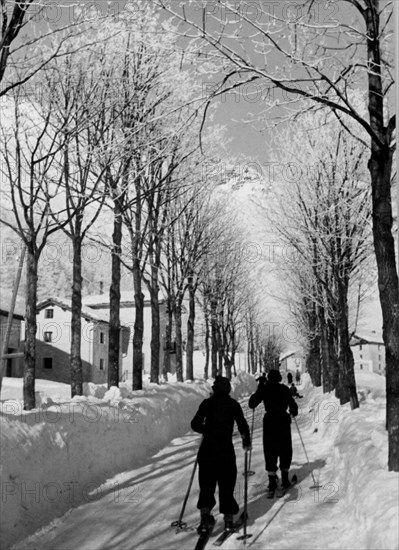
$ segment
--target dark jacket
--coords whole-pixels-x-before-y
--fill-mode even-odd
[[[250,434],[248,425],[239,403],[227,394],[215,394],[203,401],[200,406],[191,423],[191,428],[197,432],[203,434],[205,447],[211,447],[219,448],[232,446],[232,436],[235,421],[242,437],[244,446],[250,446]]]
[[[266,413],[271,416],[279,417],[287,415],[287,409],[293,417],[298,415],[298,406],[292,396],[289,388],[283,384],[275,382],[270,382],[263,386],[259,386],[256,392],[250,397],[248,405],[252,409],[256,408],[263,400]]]

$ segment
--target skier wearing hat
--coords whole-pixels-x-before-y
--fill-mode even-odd
[[[282,477],[282,487],[287,489],[290,485],[289,476],[289,470],[292,459],[291,422],[290,414],[297,417],[298,411],[298,407],[288,387],[280,383],[282,379],[280,372],[277,370],[270,370],[268,374],[268,383],[263,386],[259,386],[256,392],[250,396],[248,405],[251,409],[255,408],[263,401],[266,412],[263,421],[263,444],[266,469],[268,473],[269,481],[268,489],[270,494],[274,494],[274,492],[277,487],[277,464],[278,458]]]
[[[233,430],[235,421],[241,435],[244,449],[250,451],[251,445],[249,428],[240,405],[236,400],[230,397],[231,386],[228,378],[217,376],[213,385],[213,395],[202,402],[191,423],[192,430],[204,435],[198,455],[200,493],[197,505],[201,515],[201,522],[198,531],[207,530],[215,521],[210,512],[216,503],[214,494],[218,483],[219,493],[219,507],[220,513],[224,514],[225,529],[233,529],[233,516],[239,511],[239,507],[234,497],[234,491],[237,474],[236,458],[232,438]]]

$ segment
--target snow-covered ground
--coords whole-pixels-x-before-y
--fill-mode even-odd
[[[210,384],[197,382],[149,386],[131,400],[127,389],[108,392],[92,386],[87,388],[88,397],[69,400],[58,385],[59,398],[47,398],[43,388],[41,409],[24,414],[18,407],[18,401],[7,400],[2,402],[2,548],[9,548],[15,542],[14,550],[95,550],[128,550],[189,549],[195,545],[195,531],[175,533],[169,523],[178,518],[198,448],[199,436],[189,431],[189,423],[200,401],[209,394]],[[256,472],[249,480],[248,531],[252,536],[245,545],[259,550],[310,549],[390,550],[398,548],[398,474],[387,471],[387,436],[385,430],[385,379],[375,374],[364,373],[356,377],[362,401],[360,409],[351,412],[348,406],[340,407],[332,394],[322,394],[320,389],[313,388],[306,376],[300,391],[305,397],[298,400],[300,414],[292,426],[294,450],[292,474],[297,473],[299,483],[282,499],[266,500],[264,494],[267,478],[264,468],[261,431],[262,419],[261,406],[256,411],[251,469]],[[246,407],[247,395],[254,389],[254,378],[242,374],[233,394],[240,399],[250,423],[252,412]],[[195,478],[184,518],[192,527],[199,521],[196,506],[198,486]],[[239,502],[243,505],[243,453],[239,438],[235,437],[239,473],[235,493]],[[224,544],[224,548],[241,548],[244,543],[233,536]],[[5,395],[12,398],[14,380],[5,379]],[[222,519],[216,506],[215,538],[222,528]],[[319,490],[309,489],[316,481]],[[40,526],[39,531],[24,539]],[[308,464],[302,442],[307,450]]]
[[[1,521],[2,525],[1,548],[8,548],[11,543],[29,534],[49,520],[60,515],[70,508],[98,496],[99,485],[117,473],[136,467],[175,438],[186,433],[189,428],[189,422],[202,400],[211,394],[211,384],[201,381],[179,383],[173,382],[159,385],[146,383],[145,389],[133,393],[126,383],[107,391],[105,385],[84,384],[85,397],[70,398],[70,386],[41,380],[36,381],[36,399],[37,409],[27,412],[23,410],[22,393],[22,379],[4,378],[1,407],[1,451],[2,459],[1,478],[2,494]],[[252,377],[242,372],[234,382],[233,393],[237,398],[257,387]]]

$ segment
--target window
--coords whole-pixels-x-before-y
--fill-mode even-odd
[[[361,360],[363,357],[361,353],[360,356]]]
[[[50,308],[45,310],[45,318],[48,319],[52,319],[54,316],[54,309]]]
[[[378,350],[382,349],[381,348],[381,346],[379,343],[378,345]]]
[[[378,360],[381,361],[381,355],[378,355]]]
[[[100,370],[104,370],[104,359],[101,358],[100,361],[100,367],[99,365]]]
[[[362,348],[362,344],[359,345],[359,349],[361,352]]]
[[[50,331],[48,332],[44,332],[44,341],[47,342],[52,342],[52,332]]]
[[[43,368],[46,369],[52,369],[53,365],[53,363],[52,365],[53,359],[50,357],[44,357],[43,360]]]
[[[363,366],[364,365],[360,364],[360,369],[363,370]]]
[[[379,370],[381,370],[381,364],[379,364]]]
[[[100,343],[103,344],[104,344],[105,339],[104,336],[105,336],[103,332],[100,332]]]

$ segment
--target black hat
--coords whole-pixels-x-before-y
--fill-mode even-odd
[[[273,369],[269,371],[268,376],[268,381],[271,382],[281,382],[282,378],[280,372],[277,370]]]
[[[230,393],[231,389],[231,385],[229,380],[225,377],[221,376],[216,376],[213,386],[213,389],[214,393]]]

